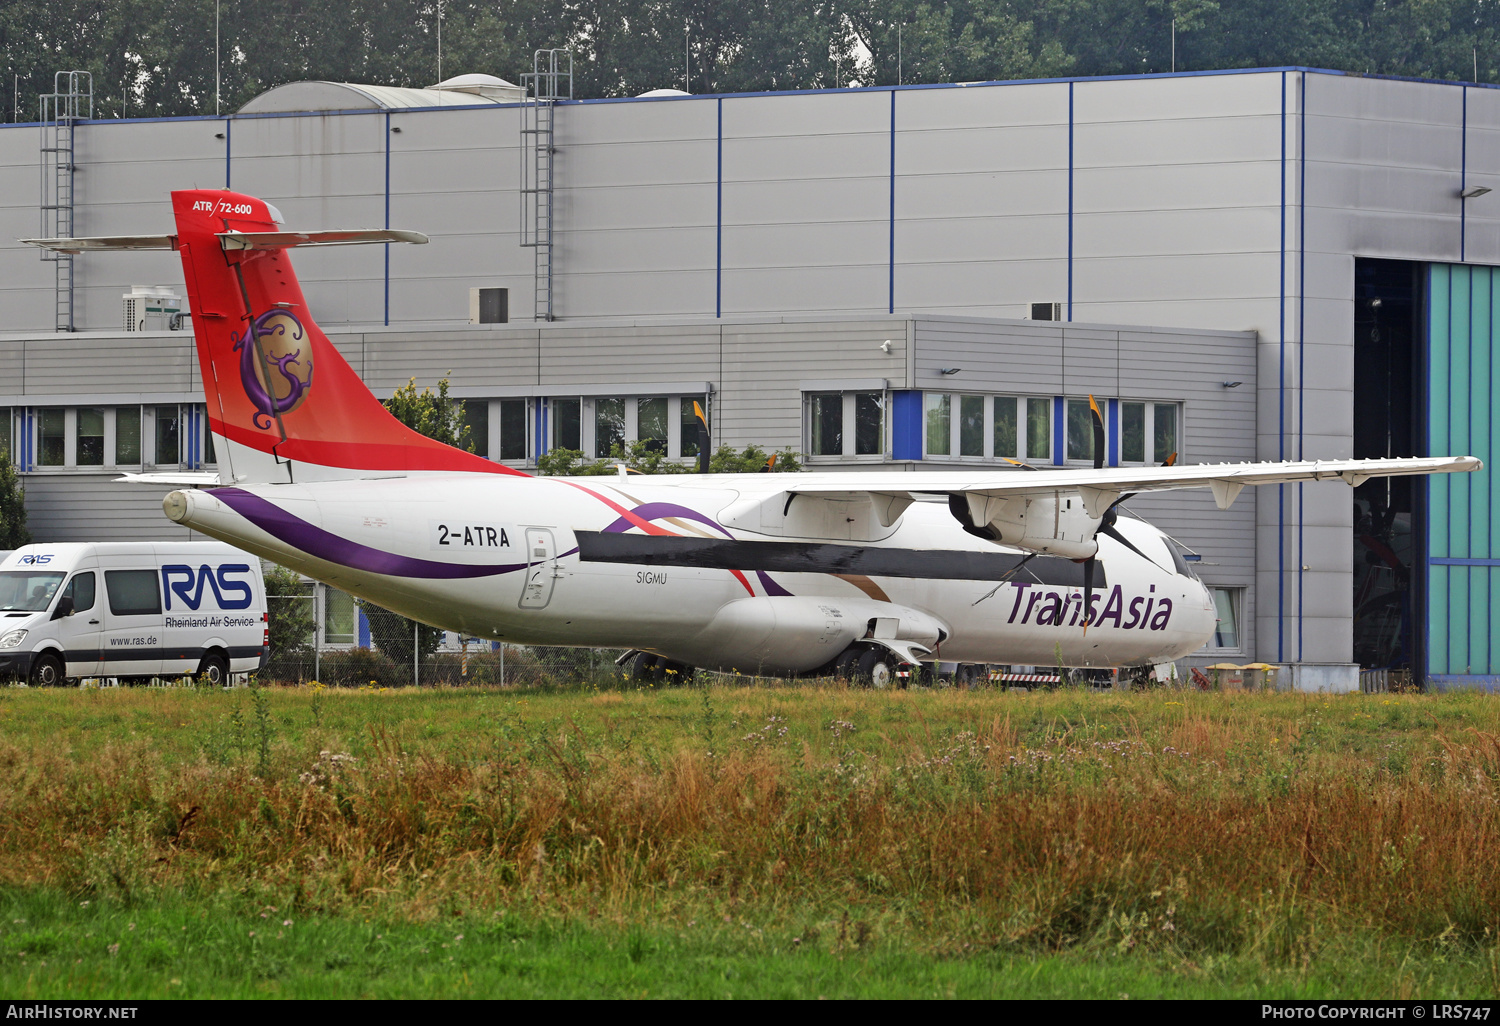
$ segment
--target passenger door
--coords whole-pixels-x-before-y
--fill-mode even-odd
[[[554,585],[556,564],[556,548],[551,530],[543,528],[527,528],[525,532],[527,560],[526,582],[519,605],[524,609],[543,609],[549,604]]]
[[[105,582],[105,620],[102,641],[103,675],[115,677],[145,677],[160,674],[162,662],[162,617],[158,573],[153,569],[103,570]]]
[[[73,601],[74,613],[51,621],[51,626],[64,649],[66,658],[66,676],[76,678],[98,676],[101,663],[100,645],[102,630],[102,604],[97,593],[97,574],[93,570],[75,572],[65,585],[58,602],[68,599]]]

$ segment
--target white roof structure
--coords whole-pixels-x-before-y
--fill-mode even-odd
[[[521,102],[525,95],[522,88],[497,77],[480,74],[469,74],[452,78],[424,89],[325,81],[300,81],[275,87],[253,98],[239,109],[241,114],[394,109],[482,105]]]

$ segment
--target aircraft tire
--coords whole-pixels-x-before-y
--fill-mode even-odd
[[[897,663],[894,657],[886,649],[873,647],[867,649],[859,655],[857,666],[858,679],[862,686],[883,690],[896,687],[898,682],[896,675]]]
[[[634,659],[632,665],[631,679],[640,682],[653,682],[661,680],[664,675],[663,659],[651,653],[641,652]]]
[[[837,679],[852,681],[857,677],[857,664],[862,651],[856,646],[851,646],[838,656],[833,663],[833,676]]]

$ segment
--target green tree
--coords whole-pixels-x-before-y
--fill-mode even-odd
[[[25,493],[20,484],[18,475],[6,449],[0,446],[0,549],[15,549],[30,543],[31,535],[26,525]]]
[[[298,659],[308,652],[313,641],[316,624],[309,585],[295,572],[275,564],[263,561],[267,600],[270,658],[277,660]]]

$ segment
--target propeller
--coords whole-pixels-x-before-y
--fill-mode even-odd
[[[709,473],[711,455],[710,450],[710,436],[705,414],[699,403],[695,400],[693,406],[698,435],[698,472],[704,474]]]
[[[1101,412],[1093,396],[1089,395],[1089,404],[1093,419],[1093,465],[1096,470],[1102,469],[1105,461],[1105,427]],[[1092,619],[1092,610],[1091,606],[1095,568],[1097,560],[1096,554],[1084,560],[1084,598],[1083,625],[1085,636]],[[1113,512],[1113,503],[1101,520],[1101,531],[1105,519],[1110,517]],[[1058,607],[1057,624],[1062,625],[1062,606]]]
[[[772,453],[768,458],[765,464],[761,467],[759,472],[763,472],[768,473],[773,471],[778,458],[778,454]]]

